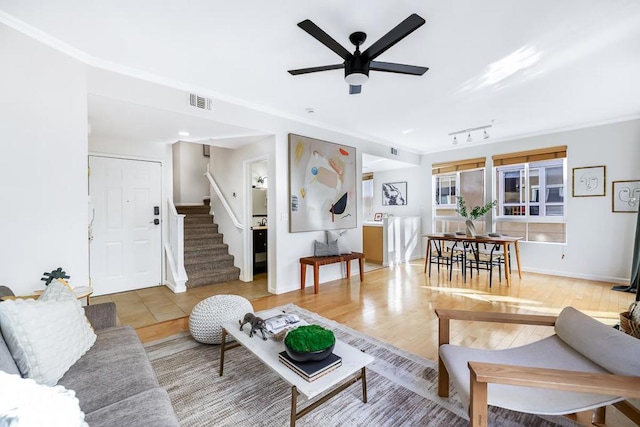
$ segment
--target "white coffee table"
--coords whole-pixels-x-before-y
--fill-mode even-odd
[[[291,406],[290,425],[294,427],[297,420],[361,379],[362,387],[362,402],[367,403],[366,380],[366,366],[374,361],[373,357],[336,339],[334,353],[342,358],[342,365],[329,373],[311,382],[307,381],[298,375],[279,360],[279,353],[284,351],[284,343],[270,338],[264,341],[260,333],[254,333],[253,338],[249,337],[250,324],[245,325],[244,330],[240,331],[238,320],[226,322],[222,326],[222,338],[219,376],[223,375],[225,351],[241,345],[250,351],[268,367],[291,386]],[[308,399],[324,394],[319,400],[297,412],[297,396],[299,392]],[[255,314],[264,319],[283,313],[278,310],[266,310]],[[237,342],[225,344],[225,338],[227,334],[232,336]],[[307,322],[301,321],[302,326]]]

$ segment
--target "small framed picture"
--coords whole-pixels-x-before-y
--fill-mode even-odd
[[[606,190],[606,166],[601,166],[583,167],[573,168],[572,173],[572,197],[582,197],[605,196]]]
[[[210,145],[204,144],[203,145],[203,156],[206,157],[210,157]]]
[[[382,213],[375,213],[374,217],[374,221],[382,221],[383,215]]]
[[[392,183],[382,183],[382,206],[399,205],[407,205],[407,182],[396,182]]]
[[[640,203],[640,180],[630,180],[626,181],[612,181],[612,212],[627,212],[632,213],[638,211],[638,207]]]

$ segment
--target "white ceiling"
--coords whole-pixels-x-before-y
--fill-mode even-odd
[[[66,45],[66,50],[93,65],[197,88],[203,94],[281,114],[308,119],[307,108],[314,108],[313,121],[397,147],[423,153],[452,149],[450,132],[490,124],[491,139],[483,141],[478,132],[473,144],[639,116],[640,110],[640,0],[545,0],[529,1],[495,0],[408,1],[370,0],[364,1],[312,0],[301,2],[274,0],[160,2],[152,0],[57,0],[0,0],[0,21]],[[307,17],[352,52],[349,34],[360,29],[368,34],[363,50],[413,12],[425,18],[427,23],[379,57],[380,61],[426,66],[431,69],[421,77],[372,72],[360,95],[349,95],[342,69],[293,77],[286,70],[341,62],[339,57],[295,25]],[[170,112],[144,111],[140,106],[125,107],[99,97],[88,100],[93,132],[113,132],[120,138],[152,138],[159,141],[176,141],[176,126],[187,126],[195,139],[224,138],[253,133],[247,129],[186,117],[170,117]],[[119,126],[124,112],[148,124]],[[159,117],[166,126],[150,126]]]

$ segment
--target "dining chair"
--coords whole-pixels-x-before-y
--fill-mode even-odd
[[[501,283],[502,272],[502,268],[505,259],[504,252],[499,244],[491,244],[467,242],[470,249],[469,254],[466,258],[470,273],[472,279],[474,267],[479,275],[480,269],[489,271],[489,286],[492,286],[493,269],[497,267],[499,280]]]
[[[465,278],[464,270],[465,266],[464,257],[464,252],[461,252],[458,248],[458,242],[453,242],[453,243],[442,240],[437,240],[430,240],[431,244],[430,254],[428,262],[429,278],[431,275],[431,265],[436,263],[438,274],[440,273],[440,266],[443,265],[449,271],[449,280],[452,281],[453,263],[461,265],[463,273],[463,278]]]

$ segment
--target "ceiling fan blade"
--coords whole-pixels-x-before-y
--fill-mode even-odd
[[[340,69],[344,68],[344,64],[336,64],[332,65],[322,66],[305,68],[301,69],[289,70],[287,71],[292,75],[297,75],[317,72],[331,70]]]
[[[422,75],[429,69],[426,67],[416,66],[403,64],[391,63],[375,61],[370,62],[370,70],[413,75]]]
[[[349,94],[360,94],[361,92],[361,85],[350,85],[349,88]]]
[[[326,46],[345,60],[352,55],[351,53],[315,24],[311,20],[307,19],[297,24],[299,27],[304,30],[313,37]]]
[[[412,14],[407,18],[374,43],[361,54],[371,60],[374,59],[408,35],[424,24],[425,20],[417,14]]]

